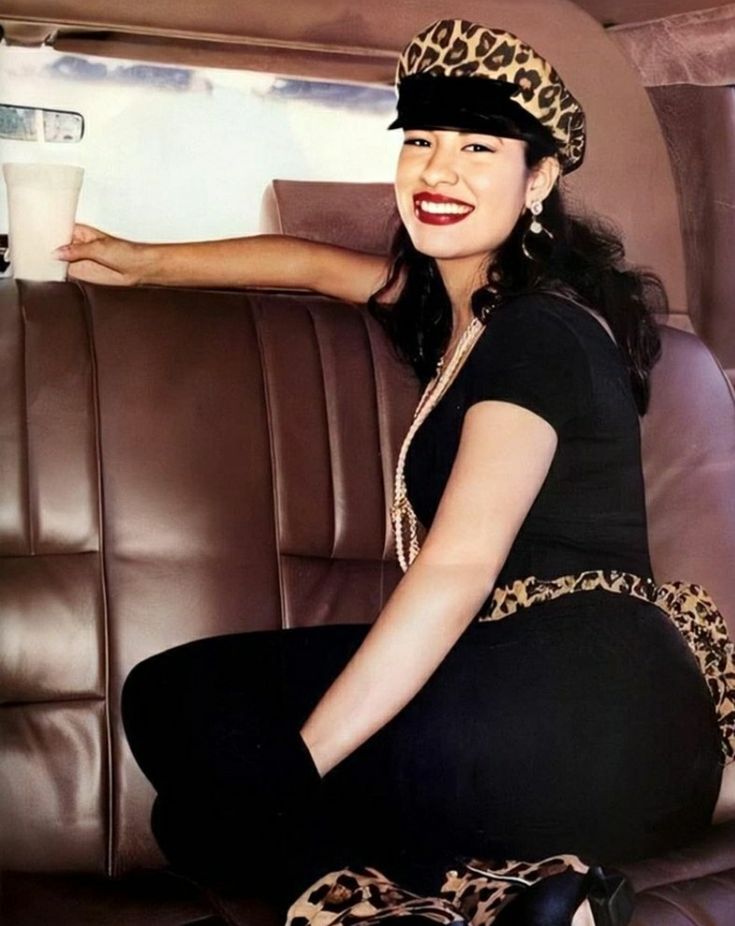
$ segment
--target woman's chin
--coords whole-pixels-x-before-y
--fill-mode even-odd
[[[464,258],[472,256],[476,253],[474,249],[460,247],[455,243],[432,240],[431,236],[421,235],[415,236],[411,235],[412,242],[416,251],[430,257],[438,259],[443,259]]]
[[[414,220],[406,227],[413,246],[420,253],[435,258],[462,258],[477,255],[487,254],[490,243],[473,243],[466,240],[462,242],[452,226],[433,226],[426,223],[418,223]]]

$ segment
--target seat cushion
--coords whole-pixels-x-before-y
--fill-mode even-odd
[[[0,922],[5,926],[39,926],[45,924],[56,926],[103,926],[108,923],[123,926],[220,926],[227,921],[218,914],[208,897],[195,884],[166,870],[148,870],[114,881],[97,875],[71,873],[3,872],[0,883]],[[253,926],[260,921],[251,917]]]

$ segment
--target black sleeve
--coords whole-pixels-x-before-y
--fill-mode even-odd
[[[588,413],[591,405],[591,376],[588,357],[583,342],[568,320],[557,315],[542,295],[517,298],[493,311],[489,317],[486,327],[467,359],[468,407],[478,401],[494,399],[510,402],[524,407],[543,417],[559,433],[572,420]]]

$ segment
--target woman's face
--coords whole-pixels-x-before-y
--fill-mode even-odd
[[[511,232],[526,205],[527,192],[534,177],[525,164],[525,141],[482,134],[443,130],[406,129],[398,161],[395,186],[398,211],[418,252],[437,258],[482,258],[494,253]]]

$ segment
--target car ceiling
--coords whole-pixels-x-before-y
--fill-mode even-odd
[[[379,28],[386,0],[364,0],[358,10],[351,0],[289,0],[288,15],[283,15],[283,8],[274,3],[210,0],[206,3],[183,3],[179,0],[132,0],[114,5],[107,0],[0,0],[0,26],[7,43],[33,46],[46,42],[63,53],[100,55],[191,66],[228,67],[269,71],[277,60],[279,73],[318,76],[323,79],[351,79],[358,82],[390,84],[397,52],[388,30]],[[672,16],[697,10],[731,5],[727,0],[575,0],[577,4],[606,27]]]

